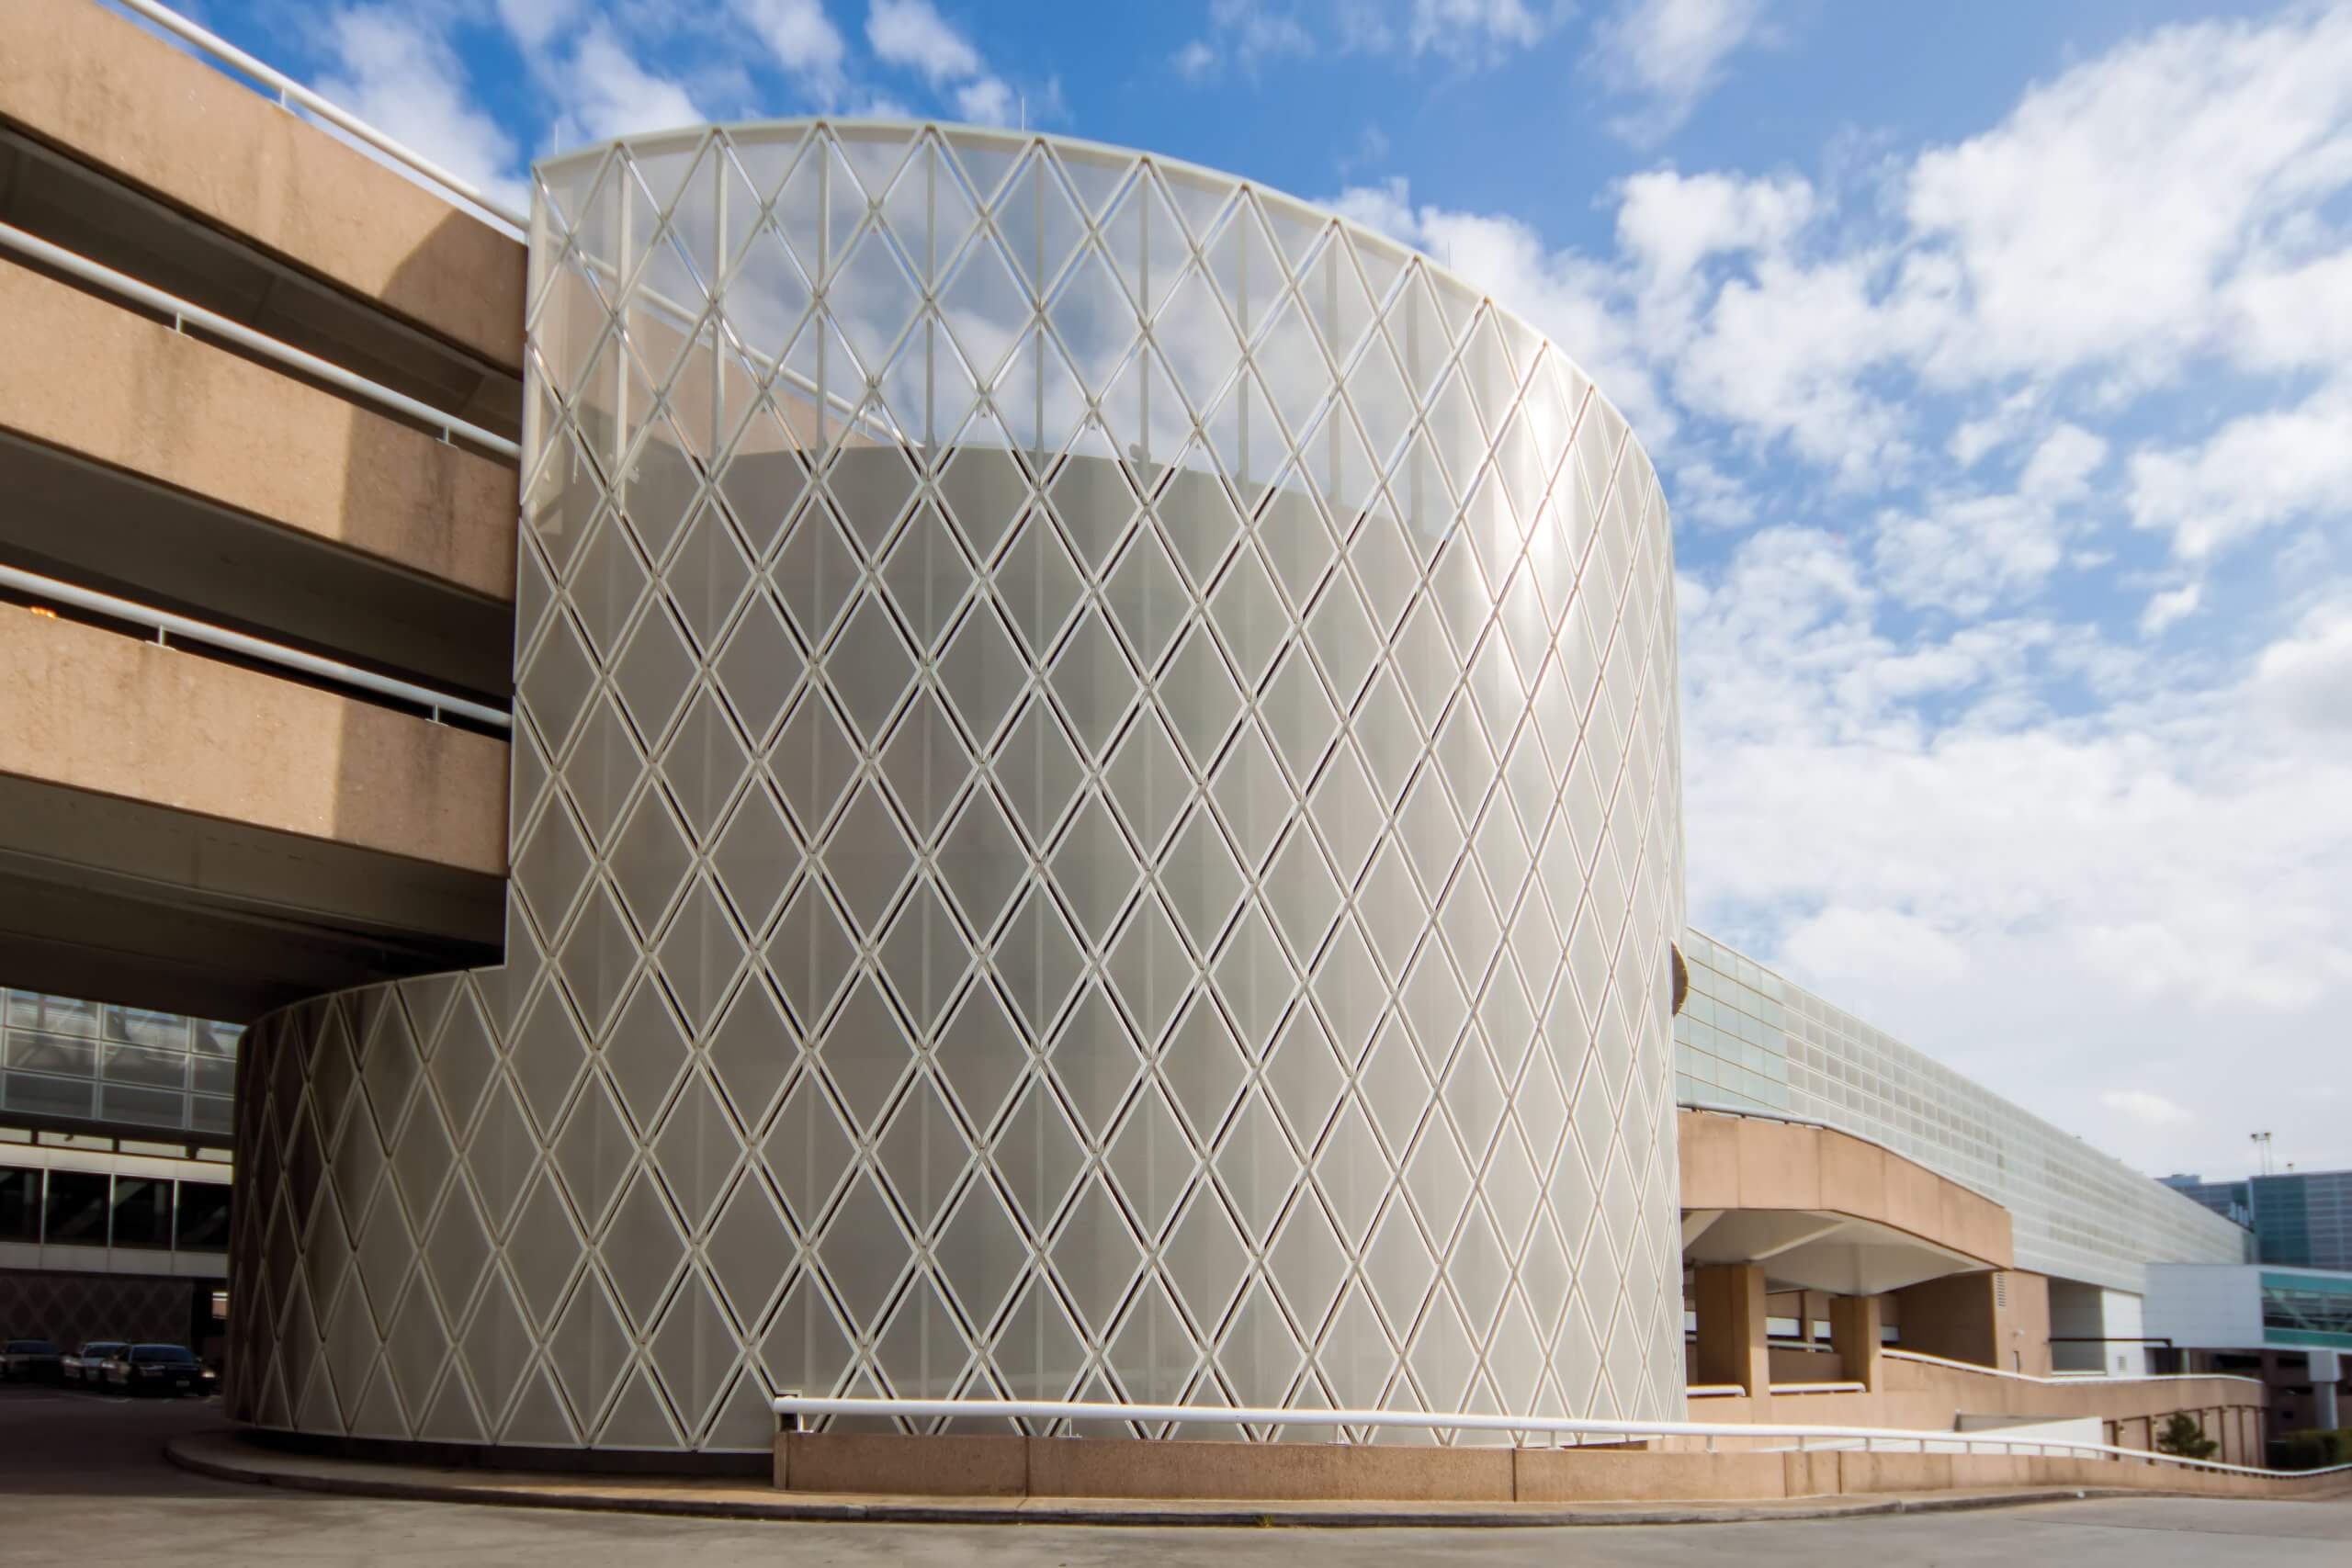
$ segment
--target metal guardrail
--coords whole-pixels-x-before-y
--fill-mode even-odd
[[[114,5],[167,32],[202,52],[273,90],[282,107],[302,108],[515,231],[517,236],[527,231],[529,220],[453,173],[393,140],[303,85],[185,17],[152,0],[111,0]]]
[[[505,711],[268,641],[5,565],[0,565],[0,586],[46,602],[148,627],[167,646],[172,638],[213,648],[428,710],[436,723],[449,715],[503,731],[511,730],[512,716]]]
[[[12,251],[171,318],[176,330],[190,325],[334,387],[355,397],[442,432],[445,439],[460,439],[500,457],[519,460],[520,447],[515,442],[260,333],[249,327],[9,225],[0,223],[0,248]]]
[[[2174,1383],[2190,1380],[2238,1382],[2262,1387],[2262,1380],[2236,1374],[2215,1372],[2156,1373],[2116,1375],[2094,1371],[2045,1377],[1886,1347],[1880,1352],[1884,1358],[1955,1370],[1965,1372],[2042,1385],[2074,1386],[2087,1382],[2120,1384]]]
[[[1561,1437],[1614,1441],[1652,1437],[1702,1438],[1710,1453],[1723,1437],[1791,1440],[1792,1448],[1758,1451],[1805,1451],[1860,1443],[1872,1451],[1993,1452],[2030,1457],[2096,1457],[2253,1476],[2291,1478],[2352,1472],[2352,1463],[2301,1472],[2276,1471],[2067,1439],[2011,1438],[1983,1432],[1940,1431],[1820,1425],[1610,1420],[1472,1413],[1206,1406],[1125,1403],[968,1399],[922,1399],[786,1394],[770,1402],[783,1430],[801,1430],[800,1420],[810,1416],[1033,1420],[1051,1423],[1120,1422],[1346,1428],[1392,1427],[1545,1438],[1553,1448]]]

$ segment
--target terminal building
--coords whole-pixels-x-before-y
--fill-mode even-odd
[[[1563,345],[1421,255],[1247,180],[1065,138],[928,125],[782,120],[627,138],[543,159],[526,215],[430,187],[111,11],[74,1],[9,7],[0,73],[0,304],[26,346],[0,367],[0,980],[13,986],[0,1128],[0,1333],[56,1336],[75,1280],[198,1280],[222,1310],[232,1416],[295,1437],[726,1464],[769,1450],[778,1392],[1910,1427],[2074,1421],[2130,1447],[2187,1413],[2235,1461],[2260,1461],[2270,1393],[2257,1380],[2152,1361],[2151,1293],[2165,1268],[2243,1265],[2247,1234],[1686,926],[1670,517],[1641,441]],[[235,1190],[225,1222],[214,1190],[232,1123]],[[1204,1419],[1171,1435],[1273,1437]]]

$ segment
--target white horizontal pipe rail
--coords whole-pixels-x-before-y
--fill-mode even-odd
[[[1705,1438],[1711,1453],[1718,1438],[1792,1438],[1798,1452],[1815,1442],[1916,1445],[1920,1453],[1950,1450],[2041,1456],[2109,1458],[2245,1475],[2294,1477],[2352,1472],[2352,1463],[2302,1472],[2273,1471],[2112,1446],[2052,1438],[2004,1438],[1995,1433],[1883,1428],[1851,1426],[1611,1420],[1473,1413],[1433,1414],[1410,1411],[1300,1409],[1086,1402],[972,1399],[922,1399],[786,1394],[770,1402],[780,1421],[813,1416],[1035,1420],[1046,1422],[1118,1422],[1333,1427],[1390,1427],[1621,1440],[1655,1436]]]
[[[527,217],[511,209],[469,182],[384,134],[314,92],[191,20],[152,0],[113,0],[114,4],[176,37],[199,51],[274,90],[281,106],[298,106],[521,233],[527,230]]]
[[[2120,1384],[2174,1384],[2191,1380],[2243,1382],[2255,1387],[2262,1386],[2262,1379],[2216,1372],[2153,1373],[2117,1375],[2096,1371],[2046,1377],[1886,1347],[1881,1352],[1884,1358],[2041,1385],[2075,1386],[2086,1381]]]
[[[1824,1120],[1793,1112],[1760,1107],[1707,1100],[1678,1100],[1679,1109],[1746,1119],[1763,1120],[1828,1131],[1844,1133],[1863,1142],[1876,1143],[1865,1134],[1852,1133]]]
[[[502,730],[510,729],[512,721],[507,712],[294,649],[1,564],[0,586],[45,603],[67,606],[152,628],[166,643],[172,638],[214,648],[429,710],[437,722],[446,714]]]
[[[0,247],[26,255],[48,266],[96,286],[172,319],[175,327],[193,326],[389,410],[501,457],[519,460],[520,447],[515,442],[300,350],[10,225],[0,223]]]

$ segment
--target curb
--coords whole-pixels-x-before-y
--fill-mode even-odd
[[[2141,1489],[2075,1487],[1794,1501],[1791,1503],[1548,1504],[1369,1506],[1274,1502],[1178,1504],[1108,1499],[1011,1499],[996,1502],[775,1495],[678,1485],[589,1485],[510,1472],[484,1472],[481,1481],[425,1479],[398,1464],[288,1457],[252,1449],[232,1438],[215,1435],[171,1438],[163,1445],[167,1461],[185,1471],[220,1480],[324,1494],[465,1505],[776,1521],[951,1524],[1363,1529],[1678,1525],[1803,1521],[1967,1511],[2061,1501],[2172,1495]]]

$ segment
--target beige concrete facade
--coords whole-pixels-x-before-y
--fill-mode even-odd
[[[2009,1215],[2000,1205],[1876,1145],[1840,1132],[1801,1124],[1685,1110],[1678,1117],[1682,1207],[1686,1212],[1761,1210],[1839,1214],[1891,1227],[1997,1269],[2008,1269],[2013,1258]]]
[[[521,366],[526,265],[521,243],[293,115],[175,46],[85,0],[0,0],[0,117],[222,230],[510,369]]]
[[[1724,1501],[1985,1488],[2095,1486],[2227,1496],[2295,1497],[2334,1494],[2345,1485],[2343,1477],[2278,1478],[2232,1475],[2131,1461],[1847,1451],[1715,1453],[1486,1447],[1433,1448],[1325,1443],[1140,1442],[1057,1438],[786,1433],[775,1439],[774,1481],[782,1491],[842,1495],[1532,1503],[1679,1500]]]
[[[2038,1274],[2012,1271],[1955,1276],[1928,1281],[1897,1292],[1904,1348],[2034,1377],[2051,1373],[2049,1281]]]
[[[9,322],[10,351],[0,358],[0,427],[86,460],[211,501],[279,526],[495,600],[511,601],[514,592],[516,486],[514,469],[81,291],[0,261],[0,319]]]
[[[384,707],[102,630],[9,609],[0,613],[0,773],[490,875],[503,875],[506,865],[507,743]]]
[[[1740,1394],[1694,1397],[1688,1402],[1690,1420],[1730,1424],[1762,1421],[1951,1432],[1962,1416],[2062,1420],[2098,1418],[2117,1446],[2149,1448],[2154,1429],[2174,1412],[2191,1413],[2224,1448],[2215,1458],[2233,1463],[2260,1465],[2264,1456],[2258,1434],[2267,1393],[2252,1380],[2202,1376],[2131,1380],[2094,1378],[2045,1380],[2009,1375],[1890,1353],[1882,1357],[1880,1387],[1866,1392],[1779,1393],[1763,1410]]]
[[[1700,1385],[1736,1386],[1760,1404],[1769,1400],[1772,1377],[1768,1344],[1764,1271],[1758,1264],[1702,1267],[1695,1271],[1693,1288],[1698,1327],[1693,1381]]]

